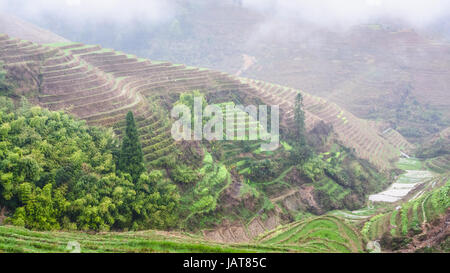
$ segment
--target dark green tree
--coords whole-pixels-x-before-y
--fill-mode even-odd
[[[126,131],[123,140],[120,154],[118,160],[118,170],[125,173],[129,173],[132,177],[134,182],[138,181],[139,177],[145,170],[143,162],[143,154],[141,145],[133,113],[129,111],[126,117]]]
[[[305,114],[303,110],[303,97],[301,93],[298,93],[296,98],[295,105],[294,113],[295,125],[295,137],[296,143],[302,145],[300,146],[306,145],[306,139],[305,118]]]
[[[306,135],[305,120],[305,114],[303,110],[303,97],[301,93],[298,93],[295,101],[294,116],[295,121],[294,130],[294,135],[293,133],[294,141],[293,149],[291,152],[291,159],[297,164],[302,164],[306,162],[312,156],[313,152],[311,148],[307,143]]]
[[[3,64],[0,60],[0,95],[5,96],[9,96],[13,95],[14,92],[13,92],[11,84],[7,81],[6,76],[6,72],[3,67]]]

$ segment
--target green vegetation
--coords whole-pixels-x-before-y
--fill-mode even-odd
[[[333,216],[322,216],[292,223],[278,228],[260,236],[258,240],[262,245],[280,246],[293,248],[300,252],[362,252],[364,249],[361,235],[341,219]]]
[[[415,141],[427,136],[434,134],[447,127],[450,125],[450,121],[443,116],[441,112],[428,105],[420,104],[413,94],[413,93],[408,86],[401,94],[401,98],[396,106],[388,108],[380,108],[380,110],[369,115],[370,118],[378,119],[382,118],[384,121],[392,123],[394,128],[402,135],[407,138]]]
[[[408,158],[401,158],[397,163],[397,168],[404,170],[418,170],[422,169],[422,162],[419,160],[412,158],[406,159]]]
[[[255,241],[245,244],[232,244],[209,242],[198,236],[182,233],[173,233],[154,231],[107,233],[92,235],[80,232],[43,232],[31,231],[23,228],[8,226],[0,226],[0,252],[38,252],[61,253],[73,251],[67,247],[69,242],[75,242],[79,244],[82,253],[129,252],[133,253],[146,252],[181,253],[185,252],[200,253],[243,253],[274,252],[278,253],[293,252],[327,253],[332,252],[364,252],[363,244],[360,234],[337,217],[326,216],[295,222],[278,228],[261,236]]]
[[[219,198],[223,190],[224,190],[230,185],[231,181],[230,175],[226,167],[221,164],[214,163],[210,154],[206,153],[203,162],[203,166],[197,170],[196,176],[201,178],[196,180],[196,184],[184,193],[181,203],[184,208],[183,212],[188,214],[182,222],[192,227],[199,227],[199,221],[204,221],[208,219],[199,219],[204,215],[212,212],[216,209]]]
[[[352,210],[360,208],[363,206],[367,194],[380,191],[385,187],[388,182],[384,176],[372,171],[370,167],[364,162],[359,161],[350,154],[345,149],[337,148],[333,151],[323,153],[317,156],[315,155],[302,165],[297,165],[297,170],[309,181],[314,185],[318,202],[322,208],[327,211],[338,209],[348,209]]]
[[[302,164],[306,162],[311,157],[313,152],[311,148],[307,143],[306,131],[305,126],[305,114],[303,108],[304,107],[303,102],[303,97],[301,93],[297,93],[294,110],[294,117],[295,123],[293,137],[293,148],[291,152],[291,157],[292,161],[298,164]]]
[[[290,145],[286,142],[282,141],[281,143],[283,147],[286,151],[291,151],[293,149],[291,145]]]
[[[65,109],[91,124],[113,128],[108,130],[87,125],[62,112],[54,112],[30,106],[24,99],[21,103],[2,98],[0,102],[0,210],[8,217],[3,223],[16,225],[0,227],[0,251],[35,252],[64,252],[67,241],[78,240],[86,252],[197,252],[271,252],[364,252],[363,239],[378,238],[387,232],[397,237],[418,231],[425,219],[434,219],[443,213],[448,205],[448,193],[418,195],[417,200],[394,212],[378,207],[356,212],[334,213],[361,225],[367,219],[361,235],[340,218],[329,216],[317,217],[312,215],[338,209],[358,210],[365,205],[368,194],[385,189],[389,181],[390,160],[397,157],[397,150],[385,143],[373,128],[337,106],[324,100],[293,89],[261,83],[273,91],[243,86],[239,80],[224,74],[160,62],[152,62],[93,46],[72,43],[72,48],[57,49],[71,44],[53,44],[53,53],[41,57],[34,64],[39,70],[39,90],[27,90],[23,85],[20,92],[52,109]],[[226,106],[261,104],[261,100],[284,106],[287,118],[281,126],[281,149],[268,152],[260,150],[261,141],[235,137],[232,141],[174,141],[171,137],[169,109],[182,102],[194,112],[194,97],[201,97],[203,110],[212,100],[222,107],[224,117],[234,119],[235,113],[225,113]],[[210,243],[197,236],[170,232],[175,229],[189,230],[200,234],[203,229],[223,228],[230,223],[244,226],[246,235],[253,234],[252,224],[257,223],[266,228],[266,220],[284,223],[295,220],[292,224],[281,226],[248,245]],[[402,169],[431,168],[445,172],[446,155],[439,152],[447,144],[437,142],[433,148],[417,153],[428,159],[423,165],[414,160],[401,160],[398,167]],[[249,131],[248,125],[257,125],[260,135],[265,133],[258,121],[238,109],[234,132]],[[3,95],[15,94],[4,71],[0,70],[0,88]],[[164,229],[168,232],[134,232],[142,229]],[[312,122],[305,122],[305,111],[311,114]],[[12,57],[12,62],[23,62],[22,56]],[[101,231],[94,236],[78,231]]]
[[[9,96],[13,95],[11,83],[7,81],[6,76],[7,73],[6,72],[4,69],[4,63],[0,61],[0,95],[3,96]]]
[[[378,214],[366,222],[362,230],[363,235],[369,240],[375,240],[382,239],[383,247],[395,250],[405,246],[409,241],[409,237],[415,235],[420,234],[424,223],[431,223],[446,213],[450,207],[450,180],[445,176],[437,178],[434,182],[429,182],[433,185],[443,185],[433,189],[417,198],[402,204],[400,208],[394,209],[392,208],[385,210],[385,213]]]
[[[79,244],[81,253],[150,253],[154,252],[165,253],[225,253],[284,252],[288,252],[293,251],[288,248],[273,246],[263,246],[256,244],[224,244],[205,241],[200,237],[186,234],[182,234],[153,231],[136,232],[104,233],[93,235],[80,232],[43,232],[31,231],[20,227],[4,226],[0,226],[0,252],[27,253],[70,253],[73,249],[67,247],[69,242],[75,242]]]
[[[426,160],[425,165],[427,168],[434,172],[441,173],[445,173],[450,171],[450,139],[448,134],[450,129],[446,129],[433,137],[430,141],[425,142],[424,144],[420,146],[416,153],[416,157]]]
[[[425,166],[430,170],[437,173],[441,173],[442,174],[450,171],[450,154],[448,154],[446,155],[437,157],[430,159],[427,160]]]
[[[53,112],[37,107],[30,107],[25,100],[20,107],[16,107],[11,100],[0,97],[0,203],[12,212],[12,216],[6,221],[15,225],[40,230],[68,229],[93,230],[161,228],[176,226],[176,209],[179,198],[176,188],[167,181],[162,172],[156,170],[149,173],[142,173],[134,184],[130,174],[122,172],[117,173],[113,153],[117,146],[111,132],[96,128],[86,126],[84,122],[77,121],[62,112]]]
[[[139,138],[133,113],[128,111],[126,118],[126,131],[122,143],[121,150],[118,161],[118,170],[122,172],[130,174],[132,177],[134,182],[136,182],[144,171],[144,162],[141,144]]]

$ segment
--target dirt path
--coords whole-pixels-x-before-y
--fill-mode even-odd
[[[292,189],[290,190],[286,193],[282,195],[271,199],[272,203],[277,203],[275,202],[281,201],[285,199],[290,196],[291,196],[297,193],[300,193],[300,190],[298,189]]]
[[[254,56],[250,56],[246,54],[244,54],[242,55],[243,59],[243,63],[242,66],[239,71],[234,75],[239,76],[241,75],[256,63],[257,60],[256,59]]]

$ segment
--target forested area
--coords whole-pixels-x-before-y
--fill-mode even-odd
[[[344,208],[355,208],[363,203],[367,193],[374,191],[374,182],[379,182],[366,166],[360,165],[350,154],[337,145],[329,153],[320,153],[305,129],[305,115],[303,111],[303,97],[299,94],[296,99],[295,112],[295,124],[291,133],[284,136],[286,146],[273,153],[262,153],[254,149],[260,144],[246,141],[215,143],[191,143],[178,152],[158,159],[158,164],[144,166],[143,150],[138,129],[132,112],[128,113],[125,119],[126,128],[120,138],[112,130],[89,126],[63,112],[55,112],[31,105],[25,98],[12,100],[3,95],[0,99],[0,206],[8,211],[6,223],[37,230],[93,230],[97,231],[120,230],[164,229],[186,227],[194,229],[207,227],[215,221],[216,210],[221,207],[219,200],[223,192],[232,184],[231,173],[238,172],[247,183],[240,194],[245,196],[247,188],[256,195],[254,209],[266,214],[275,208],[268,198],[273,191],[284,190],[273,185],[268,187],[270,181],[282,181],[288,173],[295,180],[287,183],[308,183],[313,185],[321,207],[325,210]],[[182,103],[193,109],[193,97],[202,97],[204,108],[208,101],[199,91],[181,94],[177,103]],[[2,79],[2,94],[6,95],[13,88]],[[245,213],[256,213],[243,210],[242,215],[231,216],[231,220],[248,217]],[[241,157],[239,151],[245,151],[249,157]]]
[[[65,113],[48,111],[39,107],[31,107],[24,98],[18,107],[13,101],[5,97],[0,97],[0,204],[13,214],[7,219],[8,223],[33,229],[46,230],[62,229],[75,230],[119,230],[153,228],[167,228],[176,225],[176,208],[179,198],[176,187],[168,182],[161,171],[146,172],[142,164],[142,154],[130,162],[124,158],[136,148],[136,139],[126,140],[121,148],[111,131],[88,126],[82,121],[77,121]],[[127,131],[133,132],[134,120],[129,113],[127,127]]]

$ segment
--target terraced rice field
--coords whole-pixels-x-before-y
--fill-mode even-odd
[[[270,105],[280,105],[283,117],[283,124],[289,126],[293,121],[293,105],[295,96],[300,91],[276,85],[250,80],[240,80],[223,73],[168,63],[145,60],[136,57],[97,46],[78,43],[65,43],[43,46],[2,35],[0,39],[0,60],[4,61],[7,67],[17,65],[32,64],[38,67],[39,75],[35,75],[40,92],[38,98],[41,105],[52,110],[64,109],[93,125],[114,126],[117,134],[121,135],[123,125],[117,125],[128,111],[133,111],[139,124],[145,157],[149,163],[162,156],[169,154],[176,149],[176,145],[169,136],[170,121],[167,117],[167,113],[154,111],[162,104],[157,100],[158,96],[195,90],[199,90],[206,93],[224,91],[239,92],[258,97]],[[347,146],[354,149],[357,155],[368,160],[381,169],[387,169],[390,161],[398,156],[399,149],[408,144],[398,139],[398,135],[393,132],[394,137],[384,138],[366,122],[357,118],[334,104],[302,92],[304,96],[307,129],[312,130],[317,122],[323,121],[332,124],[340,139]]]
[[[450,204],[448,201],[448,190],[450,185],[450,181],[448,175],[438,177],[428,184],[426,188],[420,192],[408,202],[389,211],[376,215],[366,222],[362,231],[362,232],[368,239],[373,240],[379,239],[384,233],[389,232],[393,236],[405,236],[412,230],[420,230],[424,223],[429,223],[444,213],[450,208]]]
[[[223,128],[230,132],[234,132],[234,136],[233,140],[259,140],[271,138],[265,127],[258,120],[256,116],[252,116],[248,113],[239,108],[232,102],[224,102],[217,105],[222,108],[224,121]],[[231,124],[233,128],[227,128],[227,123]],[[251,132],[253,132],[253,139],[249,138]],[[229,140],[226,134],[224,134],[224,139]],[[228,107],[230,107],[229,109],[234,109],[229,111]]]
[[[450,154],[449,154],[442,156],[431,159],[426,162],[426,167],[432,171],[439,173],[444,173],[450,171]]]
[[[288,125],[292,125],[294,121],[294,110],[295,98],[298,93],[302,93],[304,102],[305,118],[307,130],[312,130],[318,122],[322,121],[332,125],[340,140],[348,147],[353,148],[358,156],[367,160],[382,170],[390,167],[390,161],[394,160],[398,158],[400,149],[408,145],[405,139],[403,141],[393,138],[385,138],[374,128],[366,121],[360,119],[336,105],[318,97],[316,97],[302,91],[286,87],[249,79],[242,79],[243,82],[248,84],[254,88],[248,91],[261,98],[265,103],[273,105],[279,105],[282,112],[282,121]]]
[[[222,252],[233,253],[260,252],[286,252],[290,249],[279,247],[263,246],[259,246],[255,244],[230,244],[226,245],[203,240],[202,238],[196,236],[185,234],[154,231],[137,232],[90,234],[79,232],[37,232],[10,226],[0,226],[0,252],[24,253],[66,253],[74,250],[70,245],[74,246],[79,245],[81,253],[119,253],[123,252],[132,253],[149,253],[153,252],[164,253],[218,253]]]
[[[357,211],[345,211],[341,210],[335,211],[330,212],[331,215],[337,216],[351,222],[358,222],[366,220],[372,217],[376,210],[367,208],[366,209],[362,209]]]
[[[326,191],[329,196],[333,199],[339,201],[343,200],[350,192],[350,189],[344,189],[343,187],[332,180],[328,178],[326,178],[317,182],[313,184],[315,184],[315,188],[319,190],[323,190]]]
[[[149,163],[176,150],[176,145],[170,136],[171,125],[167,112],[161,111],[162,102],[158,100],[158,96],[195,90],[205,92],[238,91],[249,87],[230,76],[219,72],[195,68],[190,68],[165,62],[154,62],[93,45],[86,45],[79,43],[63,43],[44,46],[1,35],[0,40],[0,60],[4,62],[7,67],[32,65],[38,67],[39,74],[35,76],[39,91],[38,100],[41,105],[52,110],[58,110],[63,109],[85,120],[90,124],[110,127],[114,127],[115,132],[120,136],[124,127],[123,119],[128,111],[134,112],[139,127],[145,159]]]
[[[386,202],[393,203],[399,201],[420,184],[428,182],[433,176],[429,171],[406,170],[408,171],[399,177],[396,182],[391,185],[388,189],[380,193],[374,194],[369,196],[369,200],[373,202]]]
[[[236,107],[232,101],[218,104],[222,108],[224,120],[223,128],[224,130],[224,140],[228,140],[224,144],[224,158],[223,163],[230,165],[235,166],[239,174],[249,173],[249,166],[251,161],[257,158],[262,158],[267,153],[261,152],[261,145],[265,142],[264,139],[270,139],[270,134],[262,124],[257,119],[241,109],[240,110],[237,106],[234,111],[227,111],[227,107]],[[226,134],[234,132],[234,141],[230,141]],[[242,148],[240,140],[246,140],[246,149]],[[227,128],[227,123],[231,124],[234,128]],[[250,139],[250,133],[253,133],[254,138]]]
[[[401,150],[402,152],[409,153],[414,149],[414,145],[410,143],[397,131],[391,128],[389,128],[380,133],[380,135],[385,139],[392,145],[397,148]]]
[[[276,245],[295,249],[301,252],[360,252],[364,251],[363,243],[359,232],[354,229],[339,218],[332,216],[323,216],[316,218],[292,223],[269,232],[259,237],[258,241],[261,245],[274,246]]]
[[[255,241],[245,244],[226,244],[207,241],[200,237],[184,233],[153,231],[90,234],[79,232],[40,232],[9,226],[0,226],[0,252],[38,252],[61,253],[74,251],[70,246],[79,245],[82,253],[101,252],[132,252],[136,253],[141,252],[145,253],[154,252],[170,252],[215,253],[225,252],[229,253],[286,252],[310,252],[314,253],[333,252],[363,252],[364,250],[360,234],[350,226],[346,224],[339,218],[331,216],[324,216],[293,223],[280,227],[261,236]]]
[[[356,115],[368,117],[373,110],[380,113],[390,109],[390,105],[400,96],[397,88],[399,84],[408,82],[413,87],[411,93],[422,105],[429,104],[443,107],[444,115],[448,116],[450,98],[446,92],[450,80],[445,71],[450,58],[448,44],[429,40],[412,30],[393,31],[388,28],[375,29],[362,25],[349,31],[348,35],[332,34],[326,30],[317,36],[326,41],[319,46],[311,46],[305,45],[304,37],[293,35],[292,39],[288,42],[283,39],[271,39],[273,35],[268,35],[267,43],[271,46],[260,46],[248,50],[257,60],[257,64],[249,68],[243,75],[249,77],[262,79],[305,90],[309,93],[325,97],[330,101],[336,102]],[[397,64],[407,60],[408,65],[401,69],[397,69]],[[415,49],[424,53],[419,56],[415,54]],[[436,62],[430,62],[427,58],[432,58]]]
[[[401,159],[397,164],[399,168],[404,169],[407,173],[402,174],[389,188],[382,192],[375,194],[369,196],[369,200],[373,202],[383,202],[392,203],[396,202],[400,200],[406,196],[414,189],[420,185],[432,181],[433,175],[430,171],[426,170],[422,170],[422,165],[420,161],[415,159]]]

